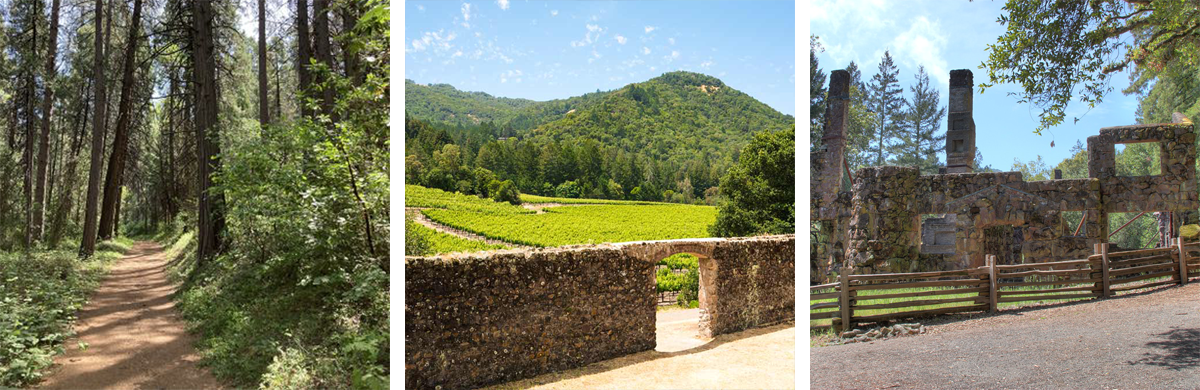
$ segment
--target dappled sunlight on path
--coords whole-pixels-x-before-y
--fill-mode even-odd
[[[205,370],[198,366],[199,356],[193,346],[195,338],[187,333],[183,320],[178,317],[171,297],[175,290],[168,278],[166,257],[161,246],[147,242],[138,242],[126,257],[114,263],[109,274],[80,312],[76,339],[67,340],[67,353],[56,358],[54,370],[39,387],[50,389],[104,388],[109,389],[200,389],[219,388],[220,384]],[[87,347],[81,350],[80,341]]]

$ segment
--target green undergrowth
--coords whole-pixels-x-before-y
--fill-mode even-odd
[[[182,284],[176,299],[179,309],[193,331],[201,334],[198,346],[204,362],[216,376],[236,387],[258,387],[264,389],[369,389],[386,388],[388,383],[388,274],[377,266],[323,259],[270,256],[260,259],[230,250],[202,266],[195,263],[196,239],[189,231],[178,236],[169,244],[173,275]]]
[[[127,251],[132,242],[126,238],[99,243],[93,257],[87,260],[79,260],[76,249],[36,251],[28,254],[0,252],[0,387],[25,387],[40,381],[55,355],[64,353],[64,341],[74,335],[73,325],[79,310],[107,272],[108,265]]]

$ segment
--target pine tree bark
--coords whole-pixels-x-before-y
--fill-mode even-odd
[[[141,34],[141,27],[142,0],[134,0],[132,15],[127,37],[122,74],[122,82],[113,147],[108,164],[103,191],[104,197],[101,206],[101,213],[99,225],[99,238],[103,240],[112,239],[117,228],[115,215],[118,211],[124,168],[128,153],[129,128],[131,124],[132,101],[136,98],[133,94],[136,53],[138,45],[138,39]]]
[[[193,7],[193,83],[195,87],[195,127],[197,141],[198,175],[198,264],[203,264],[222,250],[221,234],[224,230],[223,195],[213,188],[213,176],[218,172],[220,165],[218,158],[220,152],[219,135],[217,128],[218,102],[216,79],[216,63],[213,34],[214,15],[211,2],[204,0],[193,0]]]
[[[44,92],[42,127],[39,139],[39,147],[33,210],[33,241],[40,241],[44,236],[44,220],[46,196],[47,168],[49,157],[49,143],[52,123],[54,92],[53,84],[56,74],[55,66],[57,50],[57,40],[59,28],[59,14],[61,0],[53,0],[51,9],[50,28],[47,43],[48,48],[44,79]]]
[[[80,153],[86,137],[86,124],[89,118],[90,100],[84,99],[74,118],[75,123],[73,127],[75,131],[71,143],[71,152],[66,163],[66,171],[60,186],[61,190],[55,211],[51,215],[51,222],[47,241],[50,247],[57,247],[61,240],[66,218],[74,206],[73,199],[73,194],[77,178],[76,172]],[[89,96],[92,88],[91,83],[89,83],[83,96]]]
[[[97,215],[103,147],[106,130],[106,56],[104,52],[105,42],[104,34],[99,33],[103,28],[104,0],[95,0],[95,37],[94,54],[95,106],[93,121],[92,147],[90,161],[89,176],[80,253],[80,257],[85,258],[90,257],[94,252],[97,235]]]
[[[348,49],[343,44],[341,53],[342,53],[344,68],[346,77],[352,82],[354,86],[359,86],[365,81],[365,77],[362,72],[359,55]],[[340,16],[342,20],[343,31],[348,32],[354,28],[361,13],[358,1],[351,1],[344,4],[341,9]]]
[[[312,51],[312,45],[309,33],[308,0],[297,0],[297,30],[298,64],[297,68],[298,80],[298,89],[297,94],[299,98],[299,105],[301,116],[307,118],[312,118],[312,112],[306,103],[306,99],[309,95],[312,82],[312,77],[311,72],[308,67],[312,60],[311,49]]]
[[[333,118],[334,90],[329,84],[330,76],[333,72],[333,62],[330,31],[329,26],[329,0],[314,0],[314,24],[313,29],[315,54],[317,62],[325,66],[326,70],[319,79],[318,83],[322,84],[322,97],[320,106],[323,114],[332,119]]]
[[[270,116],[269,111],[270,103],[268,90],[267,59],[266,31],[265,14],[265,0],[258,0],[258,63],[259,115],[260,125],[265,125],[270,123]]]

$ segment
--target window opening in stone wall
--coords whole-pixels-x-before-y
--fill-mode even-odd
[[[1140,143],[1118,144],[1114,145],[1116,151],[1115,160],[1116,172],[1117,176],[1156,176],[1162,174],[1162,168],[1159,160],[1161,155],[1161,145],[1157,142],[1144,142]]]
[[[665,352],[675,352],[697,347],[712,340],[700,337],[701,300],[700,287],[700,258],[695,255],[687,253],[677,253],[662,259],[656,265],[656,290],[658,294],[656,317],[656,351]]]
[[[1152,212],[1139,212],[1113,213],[1108,214],[1109,252],[1135,250],[1155,247],[1159,241],[1158,224]]]

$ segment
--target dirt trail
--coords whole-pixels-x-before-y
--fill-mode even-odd
[[[1200,285],[1200,281],[1194,280],[1186,286],[1164,288],[1150,292],[1056,306],[1002,311],[998,314],[932,326],[926,334],[872,342],[810,348],[810,384],[813,389],[853,388],[858,389],[890,388],[1063,389],[1200,389]]]
[[[435,222],[430,219],[420,211],[426,208],[406,207],[405,210],[406,215],[410,216],[416,222],[431,229],[444,233],[460,237],[468,240],[481,241],[494,245],[505,245],[513,248],[528,249],[533,249],[533,247],[508,242],[494,239],[472,233]]]
[[[166,268],[168,261],[161,246],[147,242],[137,242],[126,256],[115,263],[109,274],[79,314],[77,339],[67,340],[67,353],[56,358],[54,370],[39,387],[49,389],[209,389],[222,387],[208,371],[198,366],[199,356],[193,347],[194,337],[188,334],[184,322],[177,315],[172,297],[176,287],[169,282]],[[83,351],[78,346],[80,340],[88,345]]]

